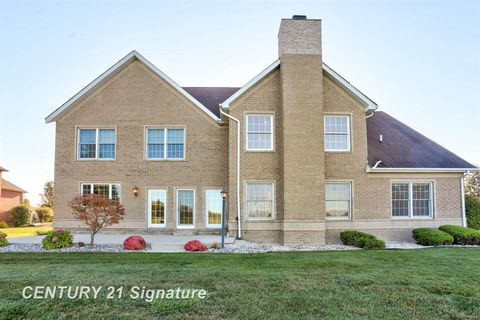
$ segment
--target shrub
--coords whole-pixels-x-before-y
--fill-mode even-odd
[[[412,235],[418,244],[425,246],[430,246],[449,245],[453,244],[454,239],[451,235],[443,231],[435,229],[427,228],[417,228],[412,231]]]
[[[139,236],[131,236],[127,238],[123,243],[124,248],[128,250],[143,250],[145,249],[147,244],[143,237]]]
[[[30,217],[30,212],[28,208],[24,206],[17,206],[13,208],[12,207],[11,213],[12,219],[15,227],[20,227],[25,225],[29,223]]]
[[[465,206],[467,221],[467,226],[474,229],[479,230],[480,230],[480,198],[478,197],[473,196],[469,195],[465,195]]]
[[[95,235],[103,228],[120,222],[125,214],[125,210],[118,200],[110,199],[100,195],[92,194],[76,197],[68,203],[71,209],[72,207],[74,217],[78,218],[86,224],[90,233],[90,246],[93,247]]]
[[[51,208],[47,207],[39,207],[35,209],[36,214],[39,222],[42,223],[47,222],[51,222],[53,218],[53,211]]]
[[[79,248],[84,247],[85,247],[85,243],[81,241],[79,241],[77,245],[79,246],[77,247],[81,247]]]
[[[0,247],[4,247],[8,245],[9,243],[7,239],[6,238],[7,235],[4,233],[0,232]]]
[[[342,243],[346,245],[350,245],[362,248],[369,249],[385,249],[385,243],[381,240],[377,239],[375,236],[365,233],[353,230],[348,230],[340,233],[340,237],[342,241]]]
[[[8,226],[7,222],[3,221],[0,221],[0,228],[8,228]]]
[[[66,230],[59,229],[48,232],[46,237],[42,240],[42,244],[43,248],[48,249],[55,249],[64,248],[72,245],[73,241],[73,237],[71,233],[67,230]]]
[[[471,228],[458,226],[454,225],[442,225],[439,229],[451,235],[454,239],[454,244],[465,245],[480,245],[480,231]]]
[[[206,251],[207,249],[207,247],[203,243],[198,240],[190,240],[184,245],[184,249],[187,251]]]
[[[364,244],[363,248],[366,249],[385,249],[385,243],[383,240],[375,239],[371,239],[367,238],[364,242]]]

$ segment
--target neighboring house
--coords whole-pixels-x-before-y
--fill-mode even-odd
[[[23,195],[26,191],[1,177],[3,172],[7,172],[9,171],[0,166],[0,221],[11,222],[11,217],[10,210],[14,207],[22,204],[23,199]]]
[[[279,35],[279,59],[241,88],[223,88],[181,87],[134,50],[46,118],[46,122],[56,122],[55,197],[56,226],[70,228],[83,227],[73,217],[67,203],[78,194],[95,193],[120,200],[126,208],[126,218],[113,228],[133,230],[155,230],[159,233],[217,233],[221,223],[221,205],[220,188],[229,187],[228,231],[251,241],[288,243],[312,243],[339,242],[339,232],[346,229],[362,230],[386,239],[411,239],[412,228],[464,223],[463,174],[475,167],[387,114],[376,111],[378,105],[321,61],[321,20],[308,20],[301,16],[282,20]]]

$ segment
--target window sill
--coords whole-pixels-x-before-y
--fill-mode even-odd
[[[160,162],[179,162],[186,161],[186,159],[150,159],[146,158],[143,160],[147,161]]]
[[[244,150],[244,152],[249,153],[273,153],[276,151],[274,150],[251,150],[248,149]]]
[[[329,221],[350,221],[353,220],[349,217],[326,217],[326,220]]]
[[[166,225],[164,224],[162,225],[152,225],[148,226],[148,229],[157,229],[166,228]]]
[[[353,153],[352,150],[324,150],[325,153],[333,153],[331,154],[337,153],[344,154]]]
[[[206,228],[209,229],[220,229],[223,227],[220,225],[207,225]],[[227,226],[227,224],[224,225]]]
[[[431,217],[391,217],[392,220],[407,220],[411,221],[418,220],[433,220],[434,218],[430,216]]]
[[[195,227],[194,225],[182,226],[177,225],[177,227],[176,225],[177,229],[194,229]]]
[[[85,158],[83,159],[77,158],[76,161],[84,162],[93,161],[98,161],[102,162],[107,161],[105,162],[112,161],[116,161],[116,158]]]

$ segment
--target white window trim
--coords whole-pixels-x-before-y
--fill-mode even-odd
[[[164,188],[148,188],[147,191],[147,212],[148,228],[165,228],[166,226],[166,221],[168,209],[168,190]],[[162,190],[165,194],[164,215],[165,213],[164,219],[164,223],[162,224],[155,224],[151,223],[151,213],[152,215],[151,208],[151,204],[150,199],[151,201],[151,195],[150,197],[151,192],[157,192]]]
[[[204,207],[205,213],[205,222],[206,228],[208,228],[217,229],[222,227],[222,223],[218,224],[210,224],[208,221],[208,201],[207,192],[210,191],[218,191],[219,196],[220,195],[222,188],[206,188],[205,191],[205,209]],[[223,202],[224,200],[222,198],[222,209],[223,211]],[[223,213],[222,211],[222,216],[221,219],[223,219]]]
[[[275,220],[276,214],[276,189],[275,182],[273,181],[251,180],[247,181],[246,180],[244,186],[245,194],[245,199],[244,203],[245,213],[246,220],[253,221],[270,221]],[[248,207],[248,184],[271,184],[272,186],[272,217],[264,217],[266,218],[258,217],[251,217],[249,216]]]
[[[116,160],[117,152],[117,136],[116,131],[117,131],[115,127],[105,127],[101,126],[103,127],[77,127],[77,135],[76,133],[77,141],[76,145],[77,149],[77,155],[76,160],[83,161],[89,161],[93,160],[104,161],[109,161]],[[115,156],[112,158],[99,158],[99,130],[114,130],[115,140]],[[83,130],[96,130],[96,135],[95,144],[96,148],[95,153],[95,157],[93,158],[81,158],[80,155],[80,131]]]
[[[109,199],[112,199],[112,185],[117,185],[118,189],[118,201],[122,200],[121,199],[121,185],[120,183],[100,182],[80,182],[80,195],[83,195],[83,185],[90,185],[91,190],[90,194],[95,194],[93,193],[94,187],[94,185],[109,185]]]
[[[351,181],[344,181],[338,180],[340,181],[327,181],[325,182],[325,186],[328,184],[349,184],[350,187],[349,192],[349,213],[347,217],[333,217],[327,216],[326,203],[327,202],[326,197],[326,187],[325,190],[325,214],[326,220],[351,220],[353,215],[352,213],[353,209],[352,201],[353,195],[353,185]]]
[[[274,132],[275,130],[274,115],[270,113],[248,113],[246,114],[246,118],[245,125],[246,123],[245,132],[246,132],[245,137],[245,149],[246,151],[259,152],[269,152],[274,151]],[[271,133],[264,133],[266,134],[270,134],[270,140],[271,146],[270,148],[262,149],[250,148],[248,142],[249,131],[248,128],[249,118],[252,116],[266,116],[270,117],[271,121],[271,126],[272,130]]]
[[[424,180],[414,181],[409,180],[407,181],[397,180],[395,181],[391,181],[390,188],[390,215],[392,219],[399,220],[413,220],[417,219],[422,220],[429,220],[434,218],[434,210],[435,206],[434,204],[435,194],[434,181],[422,181]],[[413,216],[413,184],[429,184],[430,206],[429,211],[429,216]],[[408,201],[408,216],[393,216],[393,197],[392,186],[395,184],[408,184],[408,192],[409,196]]]
[[[324,138],[324,145],[325,143],[325,137],[327,134],[334,135],[334,134],[339,135],[344,135],[346,134],[341,134],[334,132],[327,132],[326,129],[326,119],[329,117],[343,117],[347,118],[347,127],[348,131],[346,135],[347,135],[348,139],[347,140],[347,149],[327,149],[325,144],[324,148],[324,152],[351,152],[351,140],[350,115],[342,114],[328,114],[324,116],[324,135],[323,140]]]
[[[195,228],[195,224],[196,218],[195,220],[196,210],[196,190],[192,188],[177,188],[175,192],[176,197],[175,195],[176,213],[176,225],[177,229],[193,229]],[[178,201],[179,199],[178,195],[179,191],[193,191],[193,220],[191,225],[180,225],[179,222],[180,221],[179,216],[180,212],[179,211],[179,205]]]
[[[144,151],[145,149],[144,156],[145,160],[154,161],[186,161],[186,127],[180,126],[145,126],[144,134],[145,138],[144,137],[145,146]],[[148,156],[148,129],[163,129],[164,133],[164,158],[152,158]],[[167,135],[168,129],[183,129],[183,158],[168,158]]]

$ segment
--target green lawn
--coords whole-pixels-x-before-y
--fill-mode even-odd
[[[20,237],[35,236],[40,232],[45,233],[51,230],[53,230],[53,227],[17,227],[15,228],[2,228],[1,227],[0,232],[6,233],[8,237]]]
[[[277,253],[267,254],[162,254],[134,253],[102,254],[98,253],[0,254],[0,319],[133,319],[184,319],[188,317],[196,319],[230,319],[234,318],[253,319],[311,319],[316,318],[339,319],[480,319],[480,248],[442,248],[441,249]],[[151,303],[127,298],[106,301],[105,294],[99,300],[25,300],[20,297],[23,286],[63,285],[124,286],[127,291],[133,286],[145,286],[152,289],[187,288],[205,288],[209,293],[205,300],[170,301],[158,300]]]

